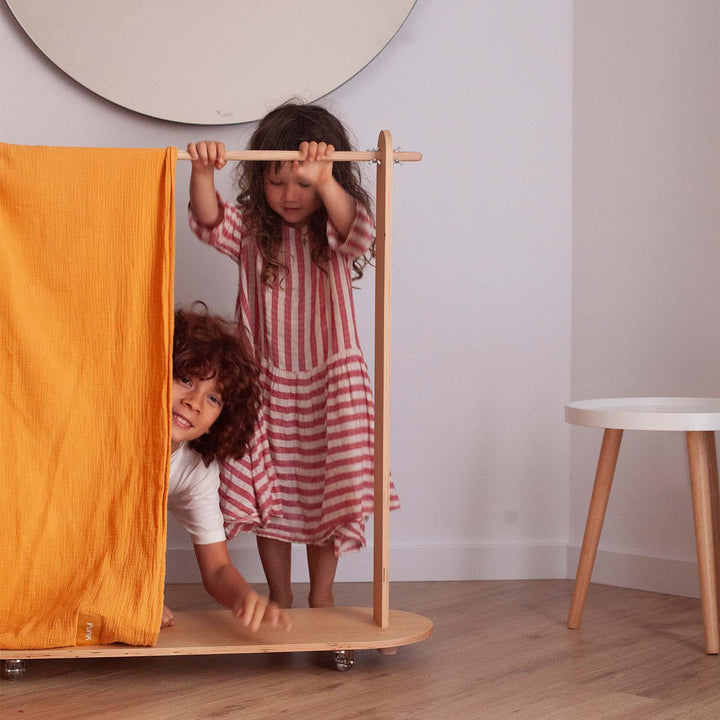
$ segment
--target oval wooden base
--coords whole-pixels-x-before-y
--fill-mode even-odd
[[[363,649],[386,649],[414,643],[429,637],[433,630],[433,623],[425,617],[408,612],[390,610],[389,627],[382,629],[374,622],[372,608],[334,608],[296,609],[287,611],[292,621],[292,629],[287,632],[281,629],[264,627],[255,635],[249,632],[225,610],[182,612],[175,613],[175,626],[161,631],[157,644],[151,647],[118,644],[80,646],[46,649],[16,650],[0,650],[0,659],[41,659],[83,657],[108,657],[231,654]]]

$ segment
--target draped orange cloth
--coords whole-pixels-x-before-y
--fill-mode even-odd
[[[156,642],[161,620],[165,554],[167,477],[170,453],[171,352],[172,348],[175,148],[145,150],[30,147],[0,144],[0,390],[2,426],[0,433],[0,648],[25,649],[116,642],[148,646]]]

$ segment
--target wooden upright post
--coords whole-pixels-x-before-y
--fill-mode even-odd
[[[390,361],[391,243],[393,151],[390,131],[381,131],[378,141],[380,158],[377,169],[376,207],[375,373],[374,492],[374,560],[373,615],[375,621],[382,629],[389,625],[389,514],[390,482],[389,453],[390,427]]]

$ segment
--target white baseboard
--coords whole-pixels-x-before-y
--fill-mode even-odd
[[[409,545],[391,547],[390,576],[392,581],[429,581],[566,578],[567,545],[563,544],[493,544],[489,545]],[[192,548],[168,548],[166,556],[166,578],[168,583],[199,582],[200,578]],[[373,575],[373,549],[369,547],[361,551],[345,555],[340,560],[336,578],[338,582],[371,582]],[[249,582],[264,582],[264,574],[254,544],[246,547],[230,547],[230,554],[233,562]],[[308,582],[306,552],[302,546],[293,546],[293,582]]]
[[[396,546],[391,549],[390,576],[393,581],[441,581],[574,578],[579,556],[579,547],[557,544],[425,545]],[[698,576],[696,562],[642,555],[612,550],[598,550],[592,581],[596,583],[691,597],[699,597]],[[201,582],[193,550],[189,548],[168,548],[166,577],[168,583]],[[372,582],[373,549],[369,547],[362,551],[344,556],[338,564],[337,582]],[[264,576],[254,543],[245,547],[230,547],[232,561],[250,582],[264,582]],[[308,582],[307,567],[303,546],[293,546],[293,582]]]
[[[699,585],[697,565],[695,561],[689,561],[649,556],[610,550],[598,550],[591,582],[648,591],[692,597],[699,597]],[[568,546],[567,551],[568,578],[575,578],[580,551],[579,546]]]

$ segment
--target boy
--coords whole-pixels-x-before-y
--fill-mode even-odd
[[[188,311],[176,311],[173,350],[173,390],[168,509],[190,534],[204,585],[209,594],[226,607],[252,631],[257,631],[263,621],[289,630],[289,618],[272,602],[255,592],[232,564],[228,553],[219,502],[219,471],[217,460],[230,456],[242,457],[253,432],[260,403],[257,366],[242,341],[229,324],[217,317]],[[161,628],[174,625],[173,612],[164,606]]]

